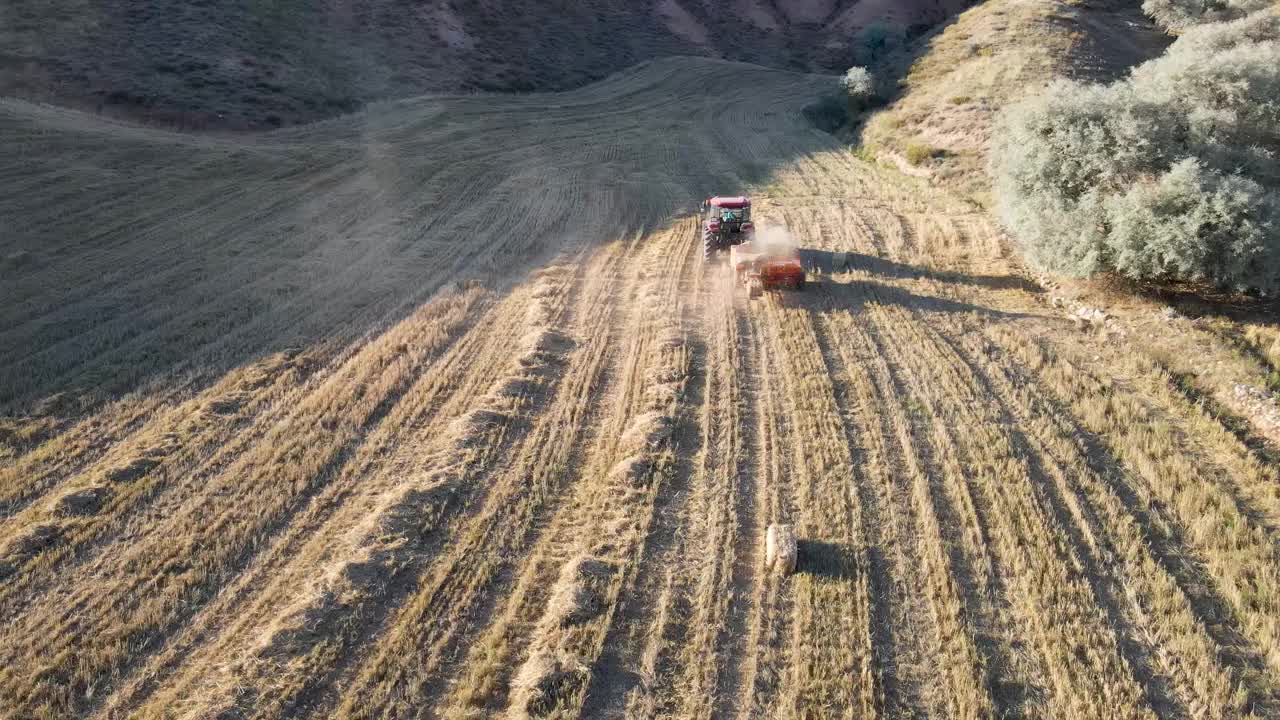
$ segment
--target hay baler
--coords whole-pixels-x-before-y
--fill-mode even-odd
[[[785,288],[799,290],[805,288],[806,274],[798,253],[795,248],[778,244],[766,245],[755,240],[730,247],[730,264],[735,274],[736,282],[747,287],[749,296],[753,297],[766,290]]]

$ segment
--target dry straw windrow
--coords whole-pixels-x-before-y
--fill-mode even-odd
[[[496,618],[463,684],[455,689],[449,713],[460,716],[493,702],[493,692],[510,683],[506,704],[516,716],[544,717],[575,713],[584,700],[591,675],[574,669],[593,664],[601,649],[622,588],[634,582],[635,562],[652,519],[654,501],[673,469],[670,425],[681,421],[681,401],[688,370],[688,356],[678,301],[674,315],[635,316],[639,331],[627,342],[609,427],[599,434],[584,469],[584,477],[527,564],[529,569],[516,585],[505,614]],[[674,301],[680,277],[693,262],[693,244],[686,239],[677,254],[652,259],[656,277],[640,292],[655,301]],[[572,611],[563,617],[564,604],[552,600],[588,593],[596,610],[588,618]],[[523,647],[506,645],[498,634],[523,626],[530,628],[529,643]],[[608,573],[582,575],[564,568],[575,563],[593,568],[608,568]],[[561,582],[542,583],[554,567]],[[514,673],[509,663],[513,657],[523,657]],[[641,258],[634,258],[637,270],[645,267]],[[579,621],[564,622],[570,615]]]

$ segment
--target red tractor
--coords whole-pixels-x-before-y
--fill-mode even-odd
[[[704,260],[711,261],[718,255],[728,251],[730,247],[752,240],[754,236],[754,226],[751,220],[751,199],[746,197],[712,197],[702,202],[702,232],[704,252]]]

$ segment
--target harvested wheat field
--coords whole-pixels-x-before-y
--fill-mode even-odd
[[[251,136],[180,135],[14,101],[0,101],[0,227],[8,254],[0,271],[0,715],[12,718],[600,718],[1259,718],[1280,716],[1280,489],[1273,436],[1189,368],[1215,362],[1243,383],[1269,369],[1224,331],[1135,309],[1103,323],[1079,320],[1024,273],[988,214],[921,181],[864,163],[804,121],[801,111],[831,80],[715,60],[657,60],[572,93],[410,99],[316,125]],[[757,224],[785,227],[811,271],[808,289],[748,299],[723,266],[704,267],[694,207],[707,194],[753,194]],[[797,541],[793,574],[766,565],[765,533],[770,524],[790,524]],[[1196,340],[1194,357],[1162,350],[1172,333]]]

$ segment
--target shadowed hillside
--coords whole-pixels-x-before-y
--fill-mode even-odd
[[[0,7],[0,95],[24,97],[185,127],[270,127],[347,113],[372,100],[433,92],[558,90],[578,87],[646,59],[675,55],[702,55],[805,71],[842,70],[857,58],[859,46],[886,34],[919,33],[967,5],[969,0],[814,0],[714,2],[710,0],[594,0],[590,2],[509,0],[156,0],[152,2],[109,2],[105,0],[13,0]]]

